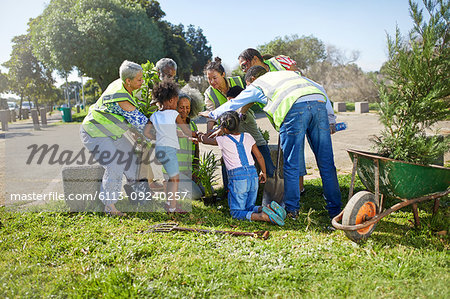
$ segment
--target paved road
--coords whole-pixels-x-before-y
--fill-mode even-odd
[[[34,130],[30,120],[11,124],[8,132],[0,134],[0,162],[3,167],[0,176],[3,200],[6,193],[20,193],[27,194],[36,193],[63,192],[61,174],[62,165],[57,164],[49,165],[49,155],[38,165],[38,155],[30,159],[33,145],[41,146],[46,144],[50,146],[54,145],[58,147],[58,152],[54,160],[64,160],[68,158],[70,151],[75,154],[80,152],[83,148],[79,138],[79,124],[67,123],[61,123],[61,115],[56,111],[49,119],[49,126],[38,131]],[[379,133],[382,127],[379,123],[377,114],[373,113],[362,114],[348,113],[338,113],[337,118],[338,122],[345,121],[348,125],[348,129],[332,135],[336,166],[339,173],[351,173],[351,162],[346,151],[349,148],[370,151],[371,147],[370,137]],[[311,150],[308,145],[305,154],[308,173],[306,179],[318,177],[318,170]],[[257,123],[264,130],[268,130],[270,134],[270,144],[276,144],[278,136],[265,115],[257,115]],[[450,121],[438,124],[443,134],[450,134]],[[220,157],[220,152],[217,147],[201,145],[201,152],[212,150]],[[198,126],[200,131],[205,131],[206,125],[203,119],[198,119]],[[450,161],[450,155],[446,154],[445,160]],[[217,173],[221,176],[219,169]],[[160,172],[155,173],[160,176]]]

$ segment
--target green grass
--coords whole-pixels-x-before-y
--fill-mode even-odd
[[[138,213],[122,219],[107,217],[101,213],[60,213],[34,212],[18,213],[0,210],[0,297],[110,297],[153,297],[157,298],[204,297],[242,297],[295,298],[306,297],[341,298],[345,297],[392,298],[445,298],[449,296],[449,238],[435,233],[449,228],[449,210],[448,199],[442,200],[444,206],[433,219],[430,213],[432,203],[419,205],[422,227],[417,229],[412,226],[412,215],[408,207],[383,219],[369,240],[359,245],[348,240],[342,231],[326,231],[329,222],[321,193],[320,180],[306,181],[306,194],[300,216],[296,221],[289,219],[283,228],[266,223],[231,220],[226,202],[221,201],[212,206],[206,206],[201,202],[195,202],[192,214],[171,216],[160,213]],[[210,234],[184,233],[145,233],[151,225],[174,220],[184,227],[247,231],[270,230],[271,235],[268,240]],[[344,203],[347,197],[350,179],[348,175],[339,177]],[[357,180],[356,191],[364,189]]]

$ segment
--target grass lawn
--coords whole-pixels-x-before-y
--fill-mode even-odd
[[[435,217],[431,217],[431,202],[419,205],[422,226],[418,230],[412,226],[413,215],[407,207],[383,219],[369,240],[359,245],[348,240],[342,231],[330,231],[325,228],[329,225],[319,180],[306,181],[307,194],[304,198],[300,217],[295,221],[289,219],[283,228],[268,224],[231,220],[225,200],[210,207],[195,201],[192,214],[170,216],[160,213],[141,213],[131,215],[127,218],[112,218],[100,213],[61,213],[39,212],[13,213],[0,208],[0,298],[27,297],[154,297],[158,298],[203,297],[246,297],[290,298],[311,297],[333,298],[338,297],[448,298],[450,294],[450,275],[449,236],[436,233],[449,229],[449,199],[441,199],[443,206]],[[188,233],[144,233],[152,224],[175,221],[184,227],[247,231],[270,230],[270,238],[266,240],[210,234]],[[347,199],[350,175],[339,177],[344,203]],[[356,191],[364,189],[358,180]]]

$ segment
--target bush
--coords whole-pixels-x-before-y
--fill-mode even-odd
[[[410,13],[414,22],[414,26],[409,35],[409,40],[405,42],[397,27],[395,39],[388,35],[389,61],[381,68],[386,78],[379,82],[380,106],[380,121],[385,127],[380,136],[374,138],[375,145],[379,153],[390,158],[423,164],[430,164],[449,149],[449,138],[444,138],[437,136],[427,136],[425,131],[438,122],[447,118],[450,105],[450,79],[448,75],[450,71],[448,38],[446,18],[445,14],[449,12],[449,3],[433,1],[424,1],[425,7],[430,16],[428,24],[424,21],[422,10],[418,9],[417,3],[410,2]]]

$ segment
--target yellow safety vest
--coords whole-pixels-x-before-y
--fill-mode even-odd
[[[122,115],[107,112],[105,104],[110,103],[124,101],[128,101],[136,107],[138,107],[137,100],[124,88],[122,79],[117,79],[110,84],[95,104],[90,107],[89,112],[83,121],[82,125],[85,131],[92,137],[110,137],[113,139],[119,138],[131,127]]]
[[[205,92],[208,96],[210,100],[214,103],[216,109],[223,104],[227,102],[227,100],[226,95],[223,95],[220,91],[216,89],[211,86],[209,86],[207,90]],[[239,86],[243,88],[245,88],[244,84],[240,76],[235,76],[233,77],[229,77],[225,78],[227,81],[230,88],[235,86]]]
[[[271,72],[276,71],[282,71],[286,70],[282,65],[281,63],[276,60],[276,57],[273,57],[269,59],[264,61],[269,67],[269,71]]]
[[[194,161],[195,155],[195,150],[196,144],[195,144],[187,138],[178,138],[180,149],[177,150],[177,158],[179,166],[179,172],[192,172],[192,165]],[[190,120],[190,128],[193,132],[198,130],[196,124]],[[167,173],[163,166],[162,172]],[[177,127],[177,130],[181,130],[181,128]]]
[[[277,71],[275,72],[269,72],[258,78],[251,84],[253,85],[261,90],[267,98],[268,102],[263,108],[277,131],[278,131],[286,115],[296,101],[301,97],[306,95],[317,94],[323,95],[325,101],[326,101],[326,97],[324,93],[310,82],[292,71]]]
[[[192,172],[192,165],[194,161],[194,157],[196,144],[195,144],[190,140],[187,138],[178,138],[180,148],[177,152],[177,157],[179,165],[179,168],[180,172],[188,172],[186,171]],[[190,128],[193,132],[198,130],[196,125],[194,122],[190,121]]]

